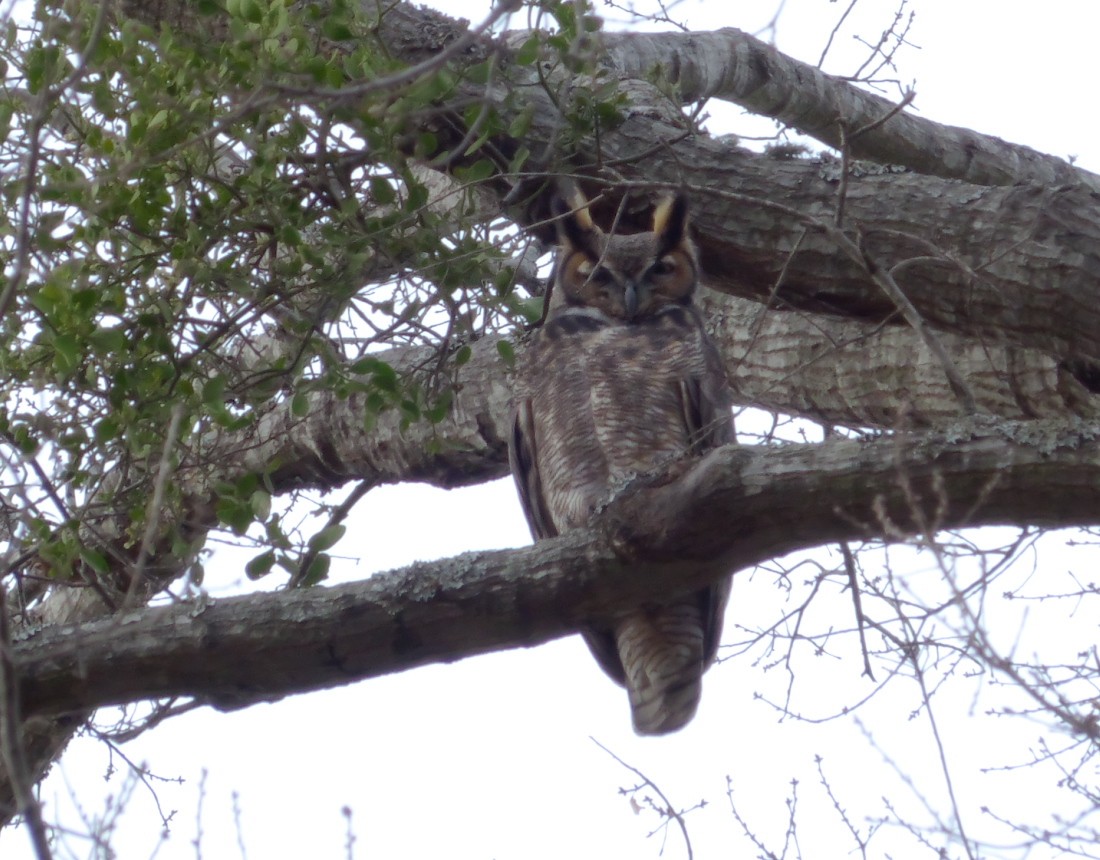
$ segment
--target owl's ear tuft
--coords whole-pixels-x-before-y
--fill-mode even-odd
[[[560,188],[560,192],[552,197],[551,208],[556,219],[558,238],[561,245],[574,248],[595,255],[598,251],[598,230],[591,216],[586,198],[575,184],[562,182]]]
[[[686,195],[681,192],[672,196],[662,199],[654,209],[652,230],[657,235],[659,243],[659,254],[664,254],[685,242],[688,220],[688,204]]]

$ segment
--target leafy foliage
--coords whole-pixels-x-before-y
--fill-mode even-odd
[[[89,516],[129,511],[127,554],[132,555],[150,523],[144,504],[164,456],[172,469],[204,467],[201,441],[213,432],[242,432],[285,403],[300,420],[309,416],[314,391],[361,398],[367,427],[381,413],[397,409],[405,422],[441,421],[449,411],[454,367],[469,358],[469,342],[524,319],[508,262],[518,239],[494,226],[474,227],[478,187],[495,171],[491,161],[475,158],[484,136],[466,149],[472,160],[442,192],[424,184],[442,180],[417,159],[439,145],[430,135],[410,134],[410,118],[440,111],[460,74],[485,75],[491,70],[440,67],[399,84],[348,97],[348,82],[382,78],[401,70],[373,26],[344,1],[291,16],[284,0],[233,0],[196,5],[202,28],[224,37],[197,43],[170,29],[106,19],[103,7],[41,3],[32,22],[6,27],[2,53],[6,74],[0,105],[5,203],[2,242],[13,261],[3,295],[0,422],[9,486],[22,485],[25,503],[5,525],[11,534],[31,535],[26,552],[48,561],[51,576],[71,576],[80,552],[97,561],[84,574],[100,576]],[[270,516],[269,507],[252,505],[250,491],[222,464],[216,516],[239,535]],[[177,484],[169,481],[152,525],[165,549],[185,512]],[[381,351],[399,346],[429,349],[418,375],[397,371]],[[318,33],[338,50],[317,52]]]

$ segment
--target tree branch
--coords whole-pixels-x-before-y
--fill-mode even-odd
[[[929,523],[934,530],[1004,523],[1062,526],[1096,523],[1100,502],[1100,457],[1095,426],[1071,421],[966,425],[904,442],[890,437],[871,442],[834,439],[820,445],[762,449],[728,446],[711,453],[676,480],[641,478],[610,503],[595,527],[523,549],[472,553],[410,567],[353,584],[142,610],[75,627],[45,629],[13,645],[25,713],[46,715],[158,697],[189,695],[224,709],[500,649],[534,645],[576,631],[585,621],[664,594],[685,591],[768,558],[825,543],[915,533]]]
[[[1082,184],[1100,192],[1100,177],[1050,155],[965,128],[945,125],[905,112],[877,124],[897,107],[891,101],[785,55],[763,41],[732,27],[710,32],[603,33],[604,62],[623,78],[650,80],[656,68],[675,86],[683,104],[709,98],[732,102],[756,114],[773,118],[839,150],[841,143],[840,127],[869,129],[849,141],[852,156],[884,164],[899,164],[925,175],[961,180],[975,185],[1004,186],[1020,183],[1053,184]],[[520,34],[510,34],[513,44]]]
[[[888,320],[896,310],[874,281],[821,231],[806,230],[806,218],[824,220],[835,204],[838,163],[827,159],[779,161],[694,132],[665,92],[645,81],[656,64],[681,85],[681,101],[706,96],[745,98],[750,109],[785,117],[775,106],[786,105],[807,131],[833,135],[842,121],[852,127],[873,126],[893,105],[787,57],[735,30],[710,33],[604,34],[601,60],[619,72],[620,121],[602,126],[598,135],[563,145],[563,113],[578,94],[591,98],[591,80],[560,67],[551,73],[505,61],[518,36],[478,39],[468,53],[471,64],[502,51],[500,84],[489,90],[479,84],[459,83],[460,93],[499,112],[502,129],[523,116],[530,121],[522,140],[500,131],[478,152],[498,152],[501,173],[486,182],[501,200],[526,199],[531,177],[507,175],[507,154],[526,146],[532,153],[525,170],[598,174],[601,190],[619,183],[668,183],[694,190],[695,223],[704,271],[712,287],[759,301],[770,300],[780,272],[785,273],[778,298],[791,307],[867,320]],[[1046,351],[1071,369],[1088,388],[1100,379],[1100,305],[1094,300],[1100,289],[1100,180],[1057,159],[1005,144],[998,151],[993,138],[942,126],[901,114],[852,141],[853,155],[866,154],[928,173],[923,175],[857,165],[845,197],[846,223],[863,230],[865,250],[890,270],[921,318],[934,329]],[[378,23],[379,35],[400,59],[414,64],[466,34],[464,25],[438,13],[397,2]],[[183,29],[200,25],[188,17],[187,4],[167,0],[159,5],[127,4],[125,11],[152,23],[172,22]],[[451,153],[468,132],[458,116],[429,114],[422,125],[439,139],[436,155]],[[536,206],[510,212],[522,226],[541,220]],[[204,17],[200,37],[209,39],[210,23]],[[302,100],[321,106],[326,100],[317,94]],[[940,178],[935,167],[945,165],[949,179]],[[905,145],[891,143],[894,130]]]

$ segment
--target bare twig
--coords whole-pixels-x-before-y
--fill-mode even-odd
[[[340,523],[345,519],[354,506],[363,496],[377,485],[375,481],[363,481],[355,486],[345,499],[334,509],[322,531]],[[298,568],[288,581],[286,588],[297,588],[303,584],[310,568],[321,550],[310,546],[303,554],[298,564]]]
[[[624,761],[593,737],[589,737],[592,741],[619,764],[633,773],[657,794],[664,805],[664,809],[660,811],[676,821],[684,839],[688,860],[693,860],[693,850],[687,828],[682,813],[678,811],[655,783],[641,771]]]
[[[0,583],[0,760],[4,764],[18,807],[18,813],[23,815],[27,825],[37,860],[51,860],[52,856],[46,828],[39,805],[32,788],[33,782],[25,756],[22,733],[22,712],[20,700],[18,671],[12,655],[6,588]]]
[[[865,619],[862,608],[861,593],[856,570],[855,560],[849,544],[846,540],[840,544],[842,554],[852,597],[864,666],[863,674],[871,680],[876,681],[870,662],[865,633]]]
[[[146,521],[142,541],[129,583],[124,605],[134,606],[145,578],[145,568],[157,535],[158,527],[162,521],[164,497],[170,475],[172,474],[173,456],[179,436],[180,426],[184,413],[183,403],[177,403],[172,410],[151,495],[146,510],[145,517]]]
[[[502,18],[522,8],[522,4],[514,0],[499,0],[490,13],[478,26],[467,30],[444,49],[421,62],[390,75],[367,80],[360,83],[336,88],[302,87],[285,84],[272,84],[272,89],[295,95],[310,95],[328,98],[360,98],[366,95],[396,88],[412,82],[424,75],[436,71],[477,41]]]

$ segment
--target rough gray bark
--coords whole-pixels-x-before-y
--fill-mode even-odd
[[[157,697],[191,696],[225,710],[436,662],[447,662],[497,649],[534,645],[575,631],[584,621],[668,592],[689,591],[728,572],[795,550],[841,540],[930,538],[940,529],[1019,522],[1059,526],[1094,522],[1100,499],[1100,458],[1095,427],[1074,420],[1061,422],[991,422],[986,426],[966,425],[905,440],[885,437],[872,442],[835,439],[824,444],[769,448],[725,447],[714,452],[672,481],[666,476],[641,477],[609,504],[595,527],[518,550],[472,553],[410,567],[348,585],[140,610],[73,628],[46,629],[16,644],[14,655],[26,714],[46,716]]]
[[[693,191],[696,232],[709,285],[731,296],[714,297],[712,319],[741,401],[853,426],[884,428],[944,425],[962,412],[941,365],[900,319],[871,273],[889,270],[968,382],[979,410],[1001,418],[1094,417],[1100,365],[1100,198],[1095,177],[1020,147],[902,114],[851,141],[852,156],[905,165],[908,172],[855,165],[843,196],[842,236],[859,244],[856,256],[837,239],[841,163],[834,159],[776,161],[691,129],[679,107],[703,96],[726,98],[789,123],[827,143],[884,115],[890,106],[733,31],[682,36],[603,35],[600,58],[627,98],[620,123],[561,156],[562,114],[528,69],[509,64],[509,48],[526,36],[476,40],[461,53],[473,60],[498,52],[503,73],[496,90],[468,92],[509,118],[533,108],[530,169],[584,174],[591,194],[664,183]],[[607,513],[601,529],[509,553],[463,556],[354,586],[133,613],[88,624],[30,631],[15,649],[25,706],[38,716],[25,733],[35,776],[42,773],[77,723],[64,713],[147,696],[187,694],[229,707],[495,648],[529,644],[569,632],[584,617],[646,596],[648,588],[689,588],[700,578],[816,543],[999,522],[1066,525],[1095,521],[1097,464],[1092,432],[1075,424],[966,424],[934,436],[757,451],[722,449],[673,483],[627,492]],[[305,419],[280,406],[244,434],[211,436],[186,460],[176,478],[188,494],[189,527],[197,542],[216,524],[210,487],[218,480],[270,467],[275,491],[413,479],[454,487],[504,474],[509,385],[491,342],[476,343],[452,417],[437,427],[401,428],[386,415],[369,435],[361,427],[362,403],[318,395]],[[382,39],[408,64],[427,60],[463,36],[464,27],[437,14],[397,2],[380,23]],[[196,25],[188,1],[168,0],[157,4],[121,4],[120,13],[185,33]],[[50,605],[50,625],[102,615],[108,608],[72,590]],[[486,186],[522,225],[537,222],[540,210],[519,205],[521,180],[501,174]],[[559,69],[547,77],[555,98],[566,107],[587,82]],[[646,81],[654,62],[679,89],[678,102]],[[462,127],[437,128],[443,153],[463,139]],[[200,19],[202,39],[218,36],[217,19]],[[10,810],[10,787],[0,773],[0,809]],[[187,559],[169,559],[164,578],[182,570]],[[517,140],[491,141],[501,154],[515,151]],[[317,103],[343,98],[339,93],[316,93]],[[654,578],[623,577],[643,566]],[[663,559],[692,557],[690,567]]]
[[[961,180],[974,185],[1013,185],[1022,182],[1044,184],[1083,184],[1100,191],[1100,177],[1077,170],[1062,159],[964,128],[946,126],[904,111],[881,123],[898,105],[779,52],[775,48],[739,30],[728,27],[714,32],[608,33],[601,36],[608,66],[621,77],[645,80],[656,69],[674,86],[683,103],[712,98],[735,103],[756,114],[771,117],[839,150],[846,142],[852,157],[888,165],[895,164],[924,175]]]
[[[684,77],[679,101],[687,103],[707,92],[746,99],[760,88],[738,80],[745,67],[782,93],[799,92],[824,100],[815,113],[799,107],[787,120],[809,135],[865,114],[879,118],[880,105],[855,86],[788,59],[735,30],[658,40],[639,34],[604,35],[599,59],[621,75],[619,90],[627,99],[619,125],[601,130],[598,149],[589,141],[561,160],[562,110],[591,83],[562,68],[545,77],[552,99],[532,69],[509,64],[510,45],[518,44],[526,34],[513,34],[499,43],[484,37],[463,53],[473,62],[497,53],[504,81],[489,89],[470,85],[468,95],[497,109],[506,123],[525,110],[535,110],[523,142],[533,151],[534,168],[590,174],[593,191],[633,184],[652,188],[664,183],[693,190],[698,241],[710,287],[782,307],[868,320],[890,319],[897,311],[868,274],[866,261],[852,259],[827,232],[837,210],[840,163],[834,159],[778,161],[696,132],[667,93],[648,83],[638,56],[649,57]],[[919,313],[934,327],[987,341],[1045,350],[1091,385],[1095,362],[1100,361],[1095,295],[1100,284],[1100,200],[1096,177],[1056,159],[970,131],[961,142],[956,130],[920,119],[909,150],[927,156],[932,136],[946,149],[925,160],[902,161],[904,170],[854,166],[844,199],[844,227],[859,238],[868,260],[892,271]],[[381,19],[380,36],[397,55],[414,64],[462,36],[466,28],[437,13],[398,3]],[[124,7],[128,13],[154,23],[187,21],[178,3]],[[430,123],[444,153],[463,139],[460,125]],[[940,178],[944,166],[960,162],[984,165],[962,182]],[[500,153],[515,152],[521,141],[501,137],[493,141]],[[895,160],[886,144],[867,153],[885,161]],[[505,175],[493,186],[501,195],[515,188]],[[513,212],[522,224],[543,213],[523,210]],[[318,91],[317,100],[340,100],[340,92]],[[883,133],[902,124],[903,113],[883,125]]]

